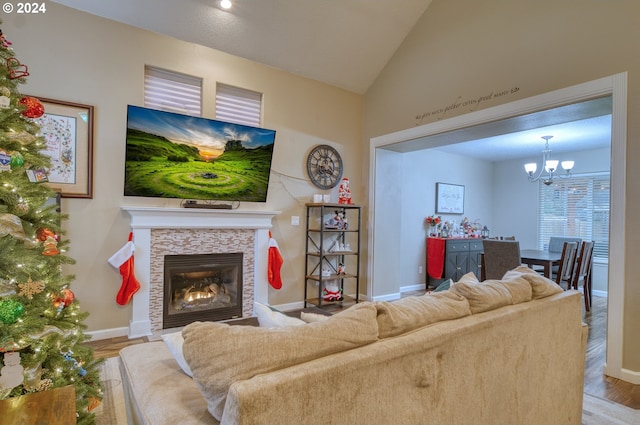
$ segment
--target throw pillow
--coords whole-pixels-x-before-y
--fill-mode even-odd
[[[192,371],[184,358],[182,349],[184,340],[183,341],[182,333],[180,331],[161,335],[162,338],[174,358],[184,373],[191,377],[193,377]]]
[[[463,296],[447,291],[422,295],[407,297],[391,302],[384,301],[376,302],[378,327],[380,338],[392,337],[433,323],[465,317],[471,314],[469,303]]]
[[[362,302],[334,315],[321,322],[311,323],[304,326],[289,326],[281,328],[269,328],[246,326],[232,326],[218,322],[197,322],[187,325],[182,332],[184,339],[183,353],[192,371],[197,386],[207,401],[209,412],[220,422],[229,389],[234,382],[249,379],[256,375],[277,370],[375,342],[378,337],[378,328],[376,318],[376,308],[372,303]]]
[[[260,327],[274,328],[278,328],[286,326],[295,326],[304,325],[306,322],[294,317],[287,316],[286,314],[276,311],[265,305],[254,301],[254,313],[256,314]]]
[[[452,280],[450,279],[448,279],[444,281],[439,285],[435,288],[433,292],[438,292],[451,289],[450,288],[450,284],[451,286]]]
[[[532,300],[532,288],[528,281],[520,276],[516,276],[505,274],[503,280],[499,281],[504,286],[508,289],[511,294],[513,300],[513,304],[518,304],[523,302],[527,302]]]
[[[559,293],[563,292],[563,289],[556,283],[526,266],[520,266],[507,272],[503,278],[503,280],[507,279],[512,279],[516,277],[521,277],[529,282],[532,288],[532,299],[538,299],[547,297]]]
[[[451,285],[450,291],[463,296],[469,301],[471,312],[475,314],[495,309],[507,305],[513,304],[513,300],[509,290],[498,281],[492,280],[487,280],[480,283],[474,273],[467,273],[457,282]]]

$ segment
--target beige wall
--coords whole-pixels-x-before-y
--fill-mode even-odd
[[[120,275],[106,260],[126,242],[129,230],[129,217],[119,209],[124,205],[178,206],[179,202],[123,197],[126,104],[143,105],[143,67],[147,64],[205,78],[203,117],[215,118],[215,85],[217,81],[264,93],[264,113],[263,126],[277,131],[271,182],[267,204],[243,203],[240,208],[283,211],[274,221],[273,235],[278,240],[285,262],[282,270],[284,285],[280,291],[269,290],[269,302],[275,305],[299,303],[303,300],[305,202],[321,191],[311,186],[306,173],[306,155],[313,146],[325,142],[340,150],[345,163],[345,176],[349,177],[355,200],[361,202],[363,195],[361,153],[363,96],[306,79],[197,45],[186,43],[79,12],[54,3],[48,3],[46,15],[5,15],[1,30],[13,44],[17,57],[29,67],[30,77],[21,91],[32,95],[86,104],[95,105],[94,152],[94,199],[63,199],[63,211],[71,216],[66,225],[66,236],[71,242],[70,256],[78,262],[67,271],[77,276],[72,287],[83,309],[92,313],[86,322],[90,331],[108,330],[128,326],[131,314],[130,307],[119,307],[114,300],[121,283]],[[301,226],[295,227],[290,225],[292,215],[300,216]]]
[[[624,297],[623,367],[636,375],[640,372],[640,271],[635,265],[636,252],[640,252],[640,232],[635,224],[640,208],[640,168],[633,161],[640,157],[640,121],[631,118],[640,115],[640,57],[638,53],[640,2],[633,0],[602,1],[598,0],[434,0],[367,94],[365,100],[365,147],[370,138],[513,101],[627,71],[629,76],[628,105],[626,216],[628,221],[625,225],[626,278]]]

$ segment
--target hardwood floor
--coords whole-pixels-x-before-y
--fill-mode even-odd
[[[603,369],[606,357],[606,298],[594,296],[591,312],[584,314],[583,319],[590,327],[586,356],[585,378],[584,391],[588,394],[613,401],[635,409],[640,409],[640,385],[634,385],[617,379],[604,376]],[[146,342],[148,338],[129,339],[125,336],[110,339],[88,342],[94,349],[96,357],[114,357],[118,355],[119,350],[126,346]],[[402,296],[419,295],[424,291],[413,291]]]

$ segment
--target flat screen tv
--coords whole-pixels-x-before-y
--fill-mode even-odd
[[[275,131],[152,109],[128,105],[127,115],[126,157],[124,196],[175,198],[190,200],[208,200],[262,202],[266,201],[275,136]]]

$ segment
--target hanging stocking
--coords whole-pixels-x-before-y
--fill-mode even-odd
[[[140,284],[135,277],[134,270],[134,245],[132,241],[133,235],[131,231],[130,233],[128,242],[111,257],[108,261],[114,267],[118,268],[123,279],[121,287],[116,297],[116,302],[121,305],[125,305],[128,304],[132,297],[140,288]]]
[[[280,253],[279,248],[277,242],[273,239],[270,230],[269,232],[269,239],[268,262],[268,280],[271,285],[274,289],[281,289],[282,283],[280,272],[281,267],[284,261]]]

